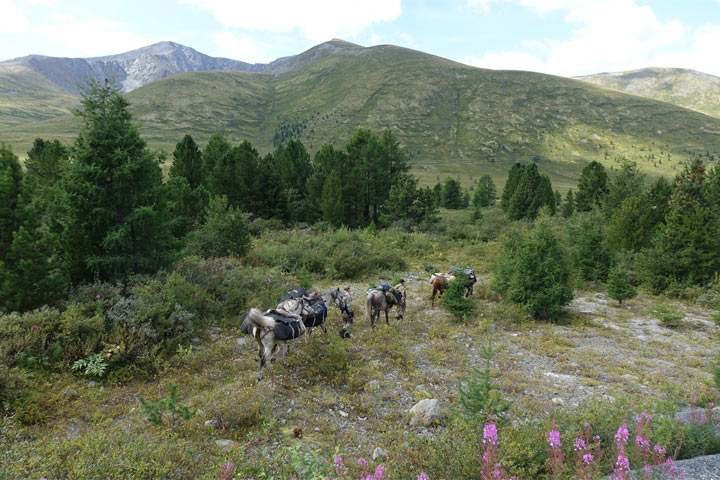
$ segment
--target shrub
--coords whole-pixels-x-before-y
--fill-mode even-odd
[[[459,277],[449,282],[448,289],[442,297],[442,303],[454,316],[458,320],[467,322],[470,319],[475,316],[477,309],[475,302],[465,297],[466,287],[466,280]]]
[[[166,421],[174,428],[180,420],[188,420],[194,416],[196,412],[185,405],[179,404],[182,400],[177,392],[177,386],[171,383],[167,395],[156,402],[148,402],[143,397],[139,397],[139,401],[147,415],[148,421],[155,425],[161,425]]]
[[[481,422],[485,422],[491,416],[501,421],[505,420],[505,415],[510,406],[510,404],[502,398],[493,380],[495,376],[491,371],[491,364],[493,356],[492,342],[489,338],[487,345],[483,345],[483,354],[484,366],[483,370],[473,369],[473,376],[469,379],[465,388],[459,386],[460,402],[467,414],[478,417]]]
[[[683,315],[679,313],[677,309],[661,304],[655,304],[650,311],[666,328],[676,328],[680,326]]]
[[[346,383],[350,365],[343,340],[337,335],[328,335],[320,334],[318,329],[315,329],[315,333],[309,338],[307,343],[298,354],[291,356],[289,363],[299,370],[303,378],[310,383],[315,383],[319,381],[323,381],[329,384],[338,386]]]
[[[197,230],[191,233],[187,247],[188,252],[204,257],[219,257],[231,255],[242,257],[248,252],[250,245],[250,236],[241,211],[236,207],[228,205],[227,197],[222,196],[211,198],[207,216],[206,223]]]

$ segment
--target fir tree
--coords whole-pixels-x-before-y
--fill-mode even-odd
[[[645,180],[645,175],[640,172],[636,163],[625,162],[622,167],[621,171],[616,175],[610,184],[608,193],[603,202],[603,209],[608,216],[617,210],[626,199],[641,195],[643,191]]]
[[[250,246],[250,237],[241,209],[231,205],[225,196],[217,196],[210,199],[206,222],[197,230],[191,233],[187,248],[188,252],[207,258],[212,257],[221,257],[230,255],[242,257],[246,254]]]
[[[533,231],[522,237],[518,236],[512,237],[506,242],[500,259],[495,266],[495,278],[491,287],[496,291],[507,294],[509,300],[520,305],[531,315],[541,318],[550,318],[559,314],[563,311],[562,307],[572,301],[573,293],[569,285],[571,270],[564,250],[555,236],[546,218],[540,218]]]
[[[4,259],[8,251],[13,239],[13,233],[20,227],[20,214],[19,210],[23,176],[23,172],[17,156],[13,153],[9,146],[0,143],[0,261]]]
[[[628,272],[620,267],[613,268],[609,275],[607,286],[607,292],[610,297],[616,300],[621,304],[625,300],[633,298],[637,295],[637,290],[628,282]]]
[[[574,244],[573,257],[576,265],[582,276],[586,280],[599,280],[603,281],[607,278],[612,260],[612,253],[606,244],[602,220],[597,213],[590,213],[581,218],[575,228],[570,227],[570,236]]]
[[[443,185],[442,192],[442,207],[450,209],[459,209],[463,208],[463,195],[460,183],[458,180],[448,177],[447,177]]]
[[[593,207],[601,205],[609,190],[608,177],[604,166],[598,162],[593,161],[583,168],[578,185],[578,190],[575,196],[575,211],[582,212],[590,211]]]
[[[117,280],[131,273],[151,273],[168,264],[175,256],[177,243],[171,233],[171,223],[162,182],[162,172],[156,158],[150,153],[131,120],[127,99],[107,80],[103,85],[92,82],[82,93],[82,108],[76,113],[81,117],[82,127],[73,147],[73,161],[62,184],[67,198],[67,214],[64,232],[64,246],[68,252],[72,278],[77,281],[98,278],[105,280]]]
[[[478,180],[478,185],[473,198],[473,205],[475,208],[486,207],[496,204],[496,186],[492,179],[489,175],[484,175]]]
[[[342,193],[342,187],[340,183],[340,177],[337,171],[333,171],[328,178],[323,188],[322,202],[321,206],[324,220],[329,222],[336,226],[340,226],[343,222],[344,216],[344,209]]]
[[[608,242],[613,248],[632,251],[638,251],[649,246],[655,227],[652,218],[652,210],[647,199],[644,195],[627,198],[615,212],[609,220],[608,233]]]
[[[570,188],[566,194],[565,200],[562,205],[562,214],[564,218],[570,218],[573,214],[575,209],[574,198],[572,189]]]
[[[190,135],[185,135],[183,139],[177,143],[173,155],[173,162],[169,171],[169,177],[182,177],[186,179],[191,190],[198,188],[201,184],[205,183],[205,173],[202,160],[202,155],[196,143]]]

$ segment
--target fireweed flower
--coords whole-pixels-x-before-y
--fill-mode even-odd
[[[483,439],[483,443],[489,443],[493,445],[497,443],[498,434],[497,433],[497,426],[493,423],[489,423],[484,426]]]
[[[589,465],[594,462],[594,458],[592,454],[593,453],[585,453],[587,454],[583,455],[583,462],[587,465]]]
[[[423,472],[417,476],[417,480],[429,480],[429,479],[428,475]]]
[[[574,449],[577,451],[582,451],[585,447],[586,446],[585,442],[581,437],[580,439],[579,437],[575,439],[574,445]]]
[[[363,457],[359,457],[361,458],[358,458],[357,462],[360,466],[365,467],[367,464],[367,460]]]
[[[645,449],[649,449],[650,447],[649,441],[642,437],[642,435],[637,435],[636,438],[636,444],[637,446]]]
[[[615,440],[618,444],[622,443],[623,445],[627,443],[629,437],[629,433],[626,422],[618,428],[616,435],[615,436]]]
[[[616,466],[624,471],[628,471],[629,469],[629,462],[628,458],[624,455],[623,454],[619,454],[617,458],[617,461]]]
[[[663,455],[667,452],[666,451],[661,445],[657,444],[656,444],[654,448],[654,452],[659,455]]]
[[[560,432],[557,430],[550,430],[548,438],[548,441],[551,448],[558,448],[562,446],[561,440],[560,437]]]
[[[375,472],[375,479],[378,480],[382,480],[384,477],[384,466],[381,464],[379,464],[376,469]]]

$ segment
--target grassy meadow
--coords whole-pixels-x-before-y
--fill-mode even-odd
[[[653,415],[651,438],[680,459],[720,451],[720,441],[702,425],[675,423],[672,415],[693,402],[702,405],[720,400],[708,366],[717,353],[718,327],[713,319],[716,290],[688,291],[685,298],[656,297],[645,292],[621,305],[607,297],[602,284],[573,279],[575,299],[561,318],[551,323],[534,320],[490,289],[493,264],[498,260],[504,233],[531,229],[531,222],[509,222],[498,207],[488,207],[479,221],[473,221],[469,210],[443,211],[434,231],[409,233],[391,229],[361,231],[311,229],[279,230],[275,222],[257,221],[251,225],[252,247],[245,259],[184,259],[171,271],[132,280],[118,288],[177,303],[202,316],[203,328],[177,345],[174,355],[159,357],[139,370],[130,366],[99,376],[70,370],[67,365],[34,363],[13,371],[26,392],[15,399],[15,412],[2,418],[0,445],[0,478],[205,478],[251,478],[257,479],[322,478],[335,474],[335,455],[344,457],[346,478],[355,478],[382,462],[387,479],[415,479],[422,472],[433,478],[478,478],[483,421],[464,414],[459,391],[485,363],[482,347],[492,342],[493,396],[509,401],[510,407],[499,428],[502,462],[509,473],[525,479],[549,479],[547,433],[552,428],[560,429],[568,463],[572,462],[572,442],[588,421],[606,451],[596,473],[611,471],[613,435],[622,421],[645,411]],[[341,325],[339,312],[330,306],[329,331],[292,341],[286,365],[280,360],[266,369],[264,382],[257,384],[258,358],[254,339],[239,332],[242,315],[248,307],[269,308],[283,290],[301,283],[321,292],[349,283],[356,313],[351,339],[342,340],[337,333]],[[478,314],[460,322],[440,304],[430,309],[427,269],[443,271],[470,264],[479,278],[473,298]],[[392,310],[388,327],[383,320],[373,331],[364,317],[363,294],[370,284],[397,282],[406,278],[408,305],[404,321],[397,321]],[[172,384],[180,395],[175,406],[186,406],[194,415],[185,420],[178,414],[166,416],[161,426],[151,424],[139,398],[154,402],[167,396]],[[439,398],[443,417],[437,426],[408,426],[410,406],[425,398]],[[71,302],[102,302],[112,287],[100,285],[73,293]],[[671,329],[655,316],[659,304],[679,314],[682,320]],[[556,216],[552,227],[561,237],[568,221]],[[386,451],[382,459],[370,459],[377,446]],[[361,456],[369,461],[369,468],[356,463]]]

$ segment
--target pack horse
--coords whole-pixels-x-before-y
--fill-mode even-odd
[[[469,268],[461,269],[456,267],[450,272],[445,274],[443,273],[433,273],[430,279],[430,283],[432,286],[431,305],[433,308],[436,295],[441,296],[449,288],[449,282],[457,278],[463,280],[466,291],[465,298],[469,297],[473,292],[473,288],[477,280],[474,270]]]

